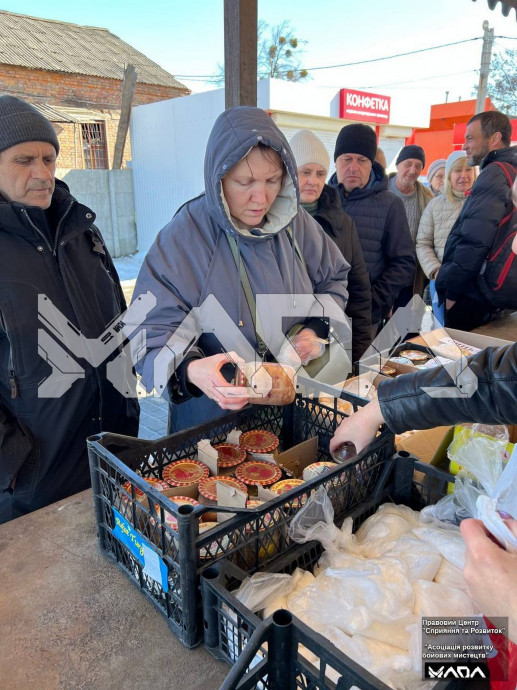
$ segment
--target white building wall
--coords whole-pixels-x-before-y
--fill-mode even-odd
[[[132,163],[134,184],[138,243],[138,250],[147,251],[158,233],[169,221],[182,204],[201,193],[204,188],[203,164],[207,140],[216,118],[224,109],[224,88],[213,91],[149,104],[133,108],[131,118]]]

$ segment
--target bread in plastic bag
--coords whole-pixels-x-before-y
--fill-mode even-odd
[[[505,524],[503,517],[517,517],[517,445],[515,445],[511,456],[506,465],[507,447],[507,435],[502,430],[499,438],[493,438],[483,435],[479,431],[480,425],[475,425],[467,433],[458,435],[449,448],[448,454],[451,459],[463,466],[456,478],[452,497],[448,496],[422,511],[424,519],[430,516],[449,519],[453,511],[457,522],[466,517],[480,518],[488,530],[508,551],[517,552],[517,539]]]
[[[361,548],[361,553],[366,556],[375,557],[383,553],[386,543],[391,543],[410,530],[419,523],[414,511],[407,507],[393,504],[382,504],[375,514],[368,518],[361,526],[356,534],[357,541]]]
[[[237,599],[252,612],[256,612],[260,611],[269,605],[271,601],[281,596],[286,595],[291,591],[292,583],[292,575],[273,573],[256,573],[250,578],[245,578],[241,584],[240,588],[234,593]]]
[[[419,538],[435,547],[442,556],[459,568],[463,569],[465,558],[465,543],[457,526],[451,525],[441,525],[437,524],[415,528],[413,531]]]
[[[389,546],[388,550],[383,553],[382,556],[396,558],[404,562],[407,567],[407,577],[412,582],[421,579],[433,580],[441,565],[443,559],[438,550],[431,544],[418,538],[414,533],[408,533],[403,535],[397,540]]]
[[[464,591],[426,580],[420,580],[414,583],[415,599],[415,605],[414,612],[417,617],[466,617],[473,616],[479,613],[468,595]]]
[[[443,558],[440,566],[434,577],[434,581],[445,586],[461,590],[465,592],[467,591],[467,585],[463,576],[462,570],[447,560]]]

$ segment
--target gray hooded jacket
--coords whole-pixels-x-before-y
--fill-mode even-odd
[[[347,298],[346,282],[349,266],[335,245],[306,211],[299,208],[296,166],[292,153],[285,138],[265,111],[250,107],[236,107],[219,115],[208,140],[205,158],[205,193],[186,203],[160,232],[144,261],[135,286],[135,298],[149,290],[158,301],[143,325],[146,330],[146,352],[139,366],[146,387],[169,395],[172,402],[184,404],[170,406],[169,432],[185,428],[219,416],[221,411],[216,404],[206,398],[192,399],[199,391],[185,382],[185,357],[207,356],[233,349],[245,359],[254,358],[257,347],[256,332],[241,281],[241,261],[244,266],[257,304],[264,339],[269,345],[296,324],[306,322],[307,318],[325,316],[317,299],[308,310],[299,295],[329,295],[334,308],[343,313]],[[283,187],[269,211],[263,228],[250,231],[239,230],[232,220],[222,189],[221,179],[260,142],[279,152],[287,171]],[[261,294],[275,296],[264,310],[259,307]],[[239,252],[234,259],[227,236],[234,236]],[[287,230],[289,226],[295,239],[292,243]]]

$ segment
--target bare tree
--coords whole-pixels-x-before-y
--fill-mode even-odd
[[[285,19],[281,24],[271,27],[263,20],[259,20],[257,35],[257,48],[258,52],[257,63],[258,80],[271,77],[291,81],[300,81],[311,77],[306,69],[301,68],[300,57],[303,52],[303,47],[307,42],[296,37],[289,21]],[[210,81],[219,86],[224,84],[224,66],[218,63],[218,69]]]
[[[307,70],[300,67],[300,55],[303,51],[303,47],[308,41],[298,39],[294,34],[289,22],[285,20],[280,24],[271,28],[267,23],[261,20],[258,27],[258,78],[277,78],[292,81],[300,81],[308,78],[309,74]]]
[[[491,60],[490,69],[488,80],[487,94],[490,98],[498,110],[510,116],[517,116],[517,50],[505,49],[502,52],[494,53]],[[477,93],[477,86],[473,91]]]

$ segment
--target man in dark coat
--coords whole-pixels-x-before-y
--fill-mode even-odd
[[[93,223],[95,215],[71,196],[66,185],[55,179],[56,159],[60,148],[53,126],[32,106],[12,96],[0,96],[0,522],[4,522],[85,489],[90,485],[86,438],[103,430],[134,435],[138,432],[138,405],[135,399],[119,393],[107,378],[105,367],[91,364],[94,344],[101,334],[106,345],[106,359],[114,360],[119,353],[108,346],[125,305],[117,274],[100,235]],[[121,362],[124,369],[119,380],[125,380],[125,361],[122,357],[109,363],[113,370]],[[76,354],[78,340],[84,354],[76,359],[68,353]]]
[[[402,201],[388,190],[388,179],[382,167],[375,160],[377,148],[376,134],[371,127],[360,123],[344,126],[337,138],[334,155],[336,172],[329,181],[330,185],[337,188],[343,208],[354,220],[369,274],[372,293],[372,322],[374,331],[390,313],[401,289],[412,282],[416,267],[415,251],[409,230],[407,218]]]
[[[329,155],[322,141],[310,130],[299,130],[289,142],[297,163],[301,204],[320,224],[328,236],[332,238],[349,264],[348,283],[349,296],[345,311],[352,323],[352,362],[358,361],[371,342],[371,293],[369,277],[354,222],[350,216],[343,211],[337,190],[325,184],[330,162]]]
[[[517,167],[517,147],[511,147],[511,124],[507,116],[497,111],[488,111],[474,115],[467,124],[465,143],[463,147],[467,154],[467,161],[470,166],[480,165],[480,173],[448,237],[444,252],[443,262],[436,280],[436,287],[441,303],[445,302],[445,325],[462,330],[470,330],[490,321],[495,310],[485,299],[477,286],[477,280],[484,261],[492,246],[498,225],[511,209],[510,194],[510,184],[506,171],[495,163],[503,164],[510,175]]]

